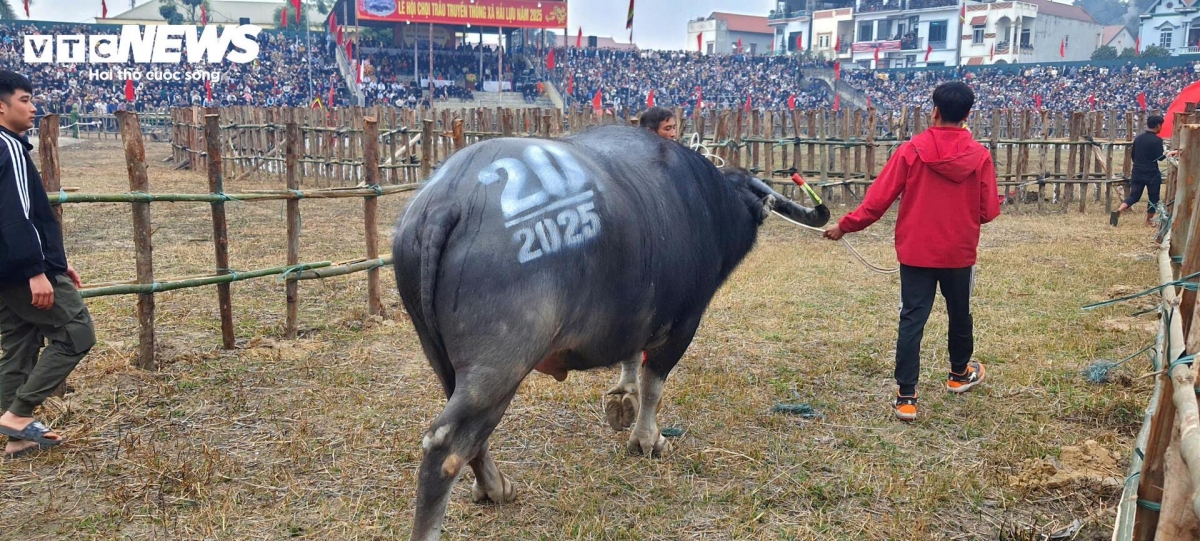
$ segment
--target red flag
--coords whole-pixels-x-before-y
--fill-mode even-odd
[[[1094,111],[1096,102],[1095,96],[1096,95],[1092,94],[1090,95],[1089,96],[1089,103],[1090,106]]]
[[[794,94],[793,94],[789,96],[788,103],[788,108],[791,112],[791,110],[795,110],[796,104],[796,98]]]
[[[803,47],[803,33],[801,33],[797,35],[796,42],[796,47],[797,51],[803,52],[804,48]]]
[[[555,54],[554,49],[550,49],[547,56],[546,61],[546,66],[548,70],[555,70]]]
[[[600,114],[602,107],[602,95],[600,90],[597,90],[593,98],[592,103],[593,108],[596,114]]]
[[[869,95],[866,95],[866,106],[869,110],[872,107],[871,102]]]
[[[582,28],[580,25],[578,32],[576,43],[576,48],[582,48],[582,44],[583,36]]]
[[[288,22],[288,15],[287,6],[283,6],[281,13],[281,28],[287,28]]]
[[[702,44],[702,40],[703,34],[702,32],[697,35],[697,38],[698,52],[703,52]]]
[[[931,44],[927,46],[927,48],[925,56],[925,62],[928,62],[930,56],[933,51],[933,48]]]
[[[568,95],[573,94],[574,90],[573,71],[569,76],[567,88]]]
[[[133,81],[128,79],[127,78],[125,85],[124,91],[126,100],[130,102],[134,101],[136,97]]]
[[[212,94],[211,81],[206,79],[205,81],[206,97],[207,101],[211,102],[213,98],[212,99]]]
[[[1137,102],[1143,111],[1148,109],[1147,104],[1146,97],[1144,91],[1138,94],[1137,98]]]
[[[740,37],[737,42],[737,48],[739,53],[741,53],[743,48],[742,40]]]
[[[208,20],[207,11],[203,3],[200,7],[201,19],[201,25],[208,25]]]
[[[346,56],[348,61],[353,58],[353,42],[348,39],[345,42],[345,50]]]
[[[646,104],[647,108],[655,107],[655,91],[652,89],[649,93]]]
[[[301,23],[301,0],[291,0],[291,3],[294,9],[295,15],[296,23]]]
[[[330,34],[335,34],[337,29],[337,21],[336,12],[330,14],[329,23],[329,30],[328,30]]]
[[[838,111],[840,107],[840,95],[835,94],[835,99],[833,105],[833,111]]]
[[[24,10],[26,14],[27,18],[30,17],[30,12],[29,8],[30,4],[29,5],[29,0],[24,0],[23,5],[24,3]]]
[[[1040,111],[1042,106],[1042,97],[1039,93],[1038,95],[1035,95],[1035,105],[1036,109]]]
[[[335,86],[331,85],[328,102],[328,107],[333,108],[335,101]]]
[[[107,18],[107,11],[106,0],[101,0],[102,8],[102,18]]]
[[[835,52],[840,52],[841,47],[841,43],[840,34],[836,37],[834,48]]]
[[[697,95],[696,106],[693,112],[694,117],[699,115],[701,111],[702,107],[702,88],[697,86],[696,89]]]
[[[1140,35],[1136,38],[1135,45],[1135,53],[1140,53]]]
[[[751,96],[748,96],[745,105],[744,109],[747,113],[751,112],[752,108]]]
[[[875,47],[874,54],[874,60],[876,64],[876,67],[878,67],[880,48],[878,45]]]
[[[343,45],[344,40],[343,29],[340,25],[337,29],[337,35],[336,39],[339,46]]]
[[[364,68],[364,65],[360,62],[355,62],[357,65],[355,69],[356,75],[356,83],[361,85]]]
[[[994,44],[991,45],[989,60],[994,60]]]
[[[841,69],[840,62],[835,62],[834,65],[834,79],[835,81],[840,79],[840,73]]]
[[[1061,58],[1065,58],[1065,36],[1060,42],[1060,56]]]

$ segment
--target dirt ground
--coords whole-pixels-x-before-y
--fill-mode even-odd
[[[604,422],[603,393],[616,378],[616,370],[572,374],[565,383],[535,372],[526,380],[490,444],[503,472],[517,485],[518,501],[505,506],[471,504],[469,472],[453,490],[445,526],[447,539],[1035,539],[1081,520],[1086,526],[1076,539],[1107,539],[1129,453],[1152,387],[1145,358],[1122,365],[1108,384],[1090,383],[1081,372],[1095,361],[1122,359],[1153,341],[1153,314],[1130,319],[1136,305],[1081,311],[1080,306],[1154,284],[1151,233],[1132,215],[1114,230],[1104,214],[1048,213],[1004,216],[985,228],[975,303],[977,359],[989,365],[989,382],[962,397],[944,393],[946,317],[939,303],[926,330],[919,420],[901,425],[890,414],[899,278],[870,273],[841,247],[776,219],[768,220],[758,246],[714,299],[703,326],[666,388],[660,425],[683,430],[670,457],[658,460],[626,456],[624,440]],[[300,339],[283,341],[284,284],[271,277],[233,285],[237,350],[221,351],[215,287],[157,294],[160,371],[146,373],[130,366],[138,341],[134,296],[90,299],[100,341],[69,381],[73,391],[41,412],[70,442],[33,458],[0,462],[0,539],[390,539],[408,536],[421,434],[443,405],[440,388],[426,363],[386,270],[384,274],[386,318],[365,317],[365,274],[301,284]],[[89,283],[132,279],[135,271],[128,204],[69,204],[64,208],[68,255]],[[214,263],[208,204],[154,203],[155,276],[160,279],[213,272]],[[303,201],[302,261],[347,261],[365,254],[361,200]],[[241,271],[284,264],[286,251],[283,203],[228,203],[232,266]],[[117,142],[86,141],[62,150],[64,185],[89,193],[128,191],[125,165]],[[155,143],[147,151],[152,192],[204,192],[207,181],[198,173],[170,171],[167,145]],[[876,265],[894,266],[890,218],[850,240]],[[380,213],[383,245],[410,195],[383,198]],[[819,415],[813,418],[771,412],[777,404],[809,404]],[[284,187],[271,177],[225,187],[230,192]]]

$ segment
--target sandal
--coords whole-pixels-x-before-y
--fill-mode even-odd
[[[27,425],[24,429],[18,430],[6,427],[0,426],[0,433],[7,436],[24,440],[33,441],[44,447],[50,447],[58,445],[62,443],[61,438],[49,438],[45,436],[53,431],[39,421],[35,420]]]

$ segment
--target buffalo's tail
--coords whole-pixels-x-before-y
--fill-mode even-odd
[[[447,397],[451,396],[455,387],[455,372],[438,326],[434,302],[441,259],[448,239],[460,217],[456,210],[439,210],[431,213],[412,228],[397,235],[394,247],[394,258],[397,263],[397,282],[431,367],[442,382]],[[402,280],[401,272],[412,273]]]

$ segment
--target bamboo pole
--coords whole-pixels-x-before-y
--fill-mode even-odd
[[[209,191],[213,194],[223,194],[223,165],[220,148],[219,109],[211,108],[205,118],[205,129],[208,158],[208,171]],[[212,201],[211,208],[216,265],[219,274],[227,274],[229,270],[228,236],[226,215],[223,201]],[[234,349],[235,339],[232,314],[230,285],[227,283],[218,285],[218,293],[219,315],[221,323],[223,348],[227,350]]]
[[[301,280],[322,279],[345,275],[364,271],[371,272],[377,272],[380,267],[391,265],[393,260],[391,255],[383,258],[379,258],[360,260],[356,262],[331,266],[326,266],[322,268],[312,268],[298,272],[295,276],[294,280]]]
[[[289,190],[299,190],[299,164],[298,160],[299,132],[299,126],[289,121],[285,130],[286,182]],[[295,266],[299,261],[300,217],[299,199],[289,199],[286,203],[287,237],[287,264]],[[286,287],[286,305],[285,338],[292,339],[297,337],[298,313],[298,283],[294,280],[288,280]]]
[[[377,118],[367,116],[364,120],[364,168],[363,172],[364,180],[368,188],[379,188],[378,149],[378,129]],[[367,259],[378,259],[378,221],[377,217],[378,203],[378,196],[369,196],[364,199],[364,216],[367,250]],[[378,268],[368,270],[367,274],[368,284],[368,315],[383,315],[383,307],[380,295],[380,274]],[[461,126],[461,122],[457,121],[455,126]]]
[[[145,160],[145,152],[141,129],[137,115],[128,111],[120,111],[116,113],[124,146],[130,190],[134,192],[147,192],[149,184]],[[134,202],[132,206],[137,281],[142,284],[154,283],[153,266],[152,234],[149,203]],[[139,345],[135,366],[144,370],[152,370],[156,368],[155,356],[156,344],[154,323],[155,301],[153,293],[144,293],[139,295],[137,305],[139,328]]]
[[[329,266],[333,263],[327,261],[290,265],[249,271],[163,281],[146,284],[85,285],[80,291],[82,297],[86,299],[107,296],[158,293],[175,290],[201,287],[211,285],[218,285],[275,275],[287,275],[290,280],[299,279],[296,273],[306,269],[314,269]]]

